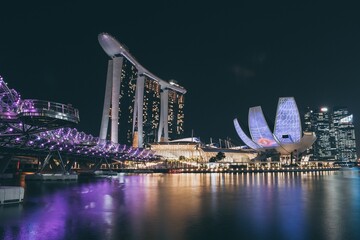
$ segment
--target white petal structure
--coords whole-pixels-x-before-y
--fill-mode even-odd
[[[249,120],[249,130],[253,141],[259,145],[264,148],[271,148],[278,147],[279,145],[275,139],[272,133],[269,128],[262,111],[262,108],[259,106],[255,107],[253,107],[249,109],[249,116],[248,114]]]
[[[250,139],[245,133],[242,129],[238,122],[238,121],[236,118],[233,120],[235,128],[237,132],[237,133],[243,142],[248,146],[253,149],[260,150],[261,150],[261,147]]]
[[[234,119],[234,125],[238,135],[247,146],[257,151],[264,151],[267,149],[273,149],[282,154],[289,154],[295,151],[299,152],[299,153],[304,151],[314,143],[316,139],[314,133],[305,132],[302,138],[302,133],[300,116],[294,97],[283,97],[279,98],[276,115],[274,133],[272,133],[266,121],[261,107],[259,106],[249,108],[248,122],[251,139],[247,136],[238,123],[237,119]]]
[[[279,98],[276,115],[275,125],[274,130],[274,134],[281,144],[288,143],[296,143],[300,141],[302,134],[300,117],[298,109],[294,97],[282,97],[284,98]]]

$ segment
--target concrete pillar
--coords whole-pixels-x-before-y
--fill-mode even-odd
[[[134,132],[135,128],[134,127],[136,121],[136,125],[138,133],[138,147],[141,148],[143,147],[143,107],[144,91],[144,87],[145,77],[142,73],[138,73],[138,75],[136,85],[135,101],[134,110],[133,127],[133,135],[134,137]]]
[[[117,57],[113,59],[112,84],[112,88],[111,109],[111,141],[115,143],[118,143],[118,139],[119,117],[119,99],[120,93],[121,75],[122,71],[123,57]]]
[[[161,98],[160,105],[160,120],[158,134],[158,142],[160,142],[162,140],[166,142],[167,140],[168,142],[168,89],[162,87],[161,85],[161,89],[160,100]],[[163,135],[163,139],[161,138]]]
[[[4,173],[8,166],[11,161],[12,157],[12,155],[8,154],[3,154],[5,155],[0,155],[0,174]]]
[[[112,78],[113,68],[113,61],[109,59],[108,64],[107,77],[106,81],[105,94],[103,108],[102,120],[101,123],[100,132],[99,136],[100,140],[106,140],[107,130],[108,130],[109,116],[110,107],[111,99]]]

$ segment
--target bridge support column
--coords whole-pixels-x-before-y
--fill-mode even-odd
[[[102,164],[105,163],[110,171],[111,172],[112,172],[111,167],[106,157],[102,157],[104,158],[100,158],[97,162],[91,169],[92,172],[94,172],[100,169]]]
[[[62,170],[64,174],[68,172],[65,167],[63,160],[59,151],[55,151],[57,152],[49,152],[49,153],[44,160],[40,169],[38,169],[37,173],[42,173],[46,166],[50,165],[54,167],[56,164],[54,162],[54,153],[59,157],[59,161],[61,169]]]
[[[75,162],[75,160],[74,159],[70,159],[70,161],[69,159],[65,165],[65,172],[70,172],[71,169]]]
[[[69,173],[66,169],[64,162],[61,155],[59,151],[53,151],[55,152],[50,151],[44,160],[42,164],[40,169],[34,174],[30,175],[26,175],[25,179],[28,180],[36,180],[45,181],[50,180],[48,181],[61,180],[77,180],[79,175],[75,174],[69,174]],[[42,173],[46,166],[47,166],[50,165],[54,167],[55,168],[55,172],[54,173],[50,173],[48,174]],[[62,173],[60,173],[56,172],[57,165],[54,161],[54,157],[58,157],[59,159],[59,165],[62,171]]]
[[[12,156],[11,154],[6,154],[4,155],[0,155],[0,174],[1,174],[5,172],[10,162],[11,162]]]

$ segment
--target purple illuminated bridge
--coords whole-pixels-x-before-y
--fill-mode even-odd
[[[13,89],[9,89],[7,85],[0,76],[0,148],[16,152],[45,153],[55,152],[60,155],[86,159],[128,160],[136,159],[139,160],[151,160],[154,156],[153,151],[139,148],[135,148],[105,140],[101,140],[97,137],[79,131],[73,127],[79,122],[79,111],[72,106],[48,101],[29,99],[21,99],[20,95]]]

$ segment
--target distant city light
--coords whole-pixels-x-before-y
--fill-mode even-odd
[[[323,107],[319,110],[321,110],[321,112],[327,112],[328,110],[328,108],[327,107]]]

